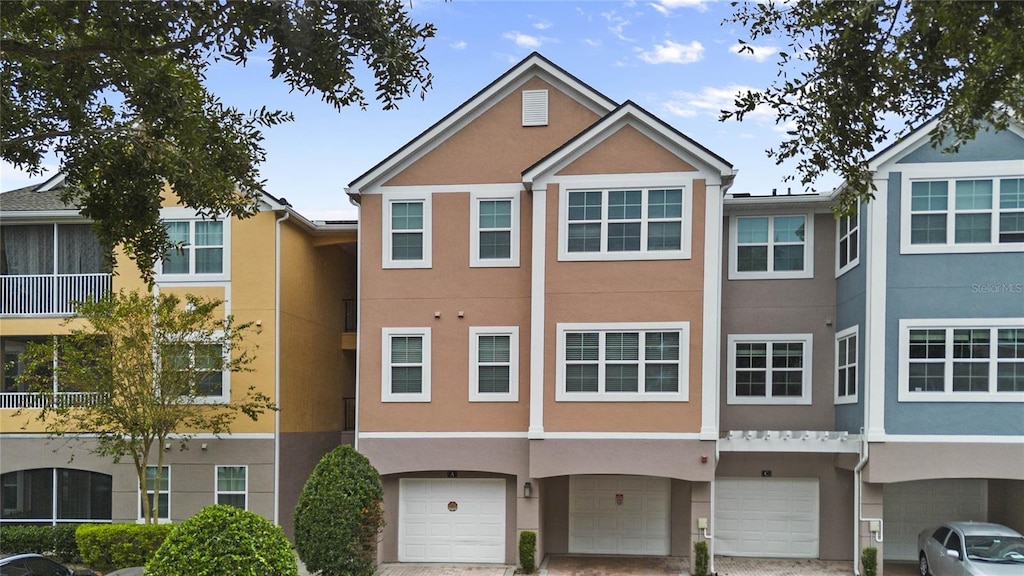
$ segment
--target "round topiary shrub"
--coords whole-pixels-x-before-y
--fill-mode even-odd
[[[298,575],[297,563],[289,542],[281,529],[257,514],[231,506],[215,505],[204,508],[196,515],[176,526],[145,567],[145,576],[221,576],[230,574],[235,576]]]
[[[346,444],[325,455],[317,465],[303,488],[295,513],[295,545],[299,556],[311,573],[323,576],[371,576],[375,569],[378,536],[384,525],[382,509],[383,490],[379,474],[366,458]]]

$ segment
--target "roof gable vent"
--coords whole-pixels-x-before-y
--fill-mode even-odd
[[[522,93],[522,126],[544,126],[548,125],[548,90],[524,90]]]

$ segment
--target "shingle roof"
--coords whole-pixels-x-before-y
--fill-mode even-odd
[[[43,184],[32,185],[0,193],[0,211],[6,212],[11,211],[32,211],[77,210],[76,206],[64,204],[60,198],[63,189],[62,185],[45,191],[37,191]]]

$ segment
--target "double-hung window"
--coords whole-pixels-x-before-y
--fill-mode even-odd
[[[387,268],[430,268],[432,263],[431,222],[431,204],[429,196],[422,195],[411,197],[394,194],[385,194],[383,216],[383,258],[382,267]]]
[[[1024,401],[1024,327],[1024,318],[988,320],[965,319],[959,320],[900,320],[900,332],[899,401]]]
[[[858,395],[858,327],[854,326],[841,331],[836,334],[836,383],[835,404],[853,403],[857,401]]]
[[[169,239],[174,246],[163,256],[161,272],[164,276],[183,275],[221,275],[225,272],[224,253],[224,222],[212,220],[173,220],[164,222]]]
[[[495,191],[474,191],[471,195],[471,209],[470,266],[475,267],[515,267],[519,265],[519,217],[520,208],[517,190],[497,190]]]
[[[556,395],[557,401],[686,401],[688,397],[688,371],[689,323],[600,324],[558,324],[558,384]]]
[[[805,405],[811,403],[811,356],[812,334],[775,334],[771,335],[728,335],[728,404],[784,404]]]
[[[429,402],[431,391],[431,373],[430,328],[382,328],[382,402]]]
[[[142,498],[148,498],[151,508],[157,511],[155,516],[158,520],[165,521],[170,521],[170,490],[171,482],[169,466],[163,466],[161,472],[159,484],[157,482],[157,466],[146,466],[146,493],[140,497],[139,516],[141,519],[144,513]]]
[[[247,510],[247,466],[242,465],[234,466],[228,466],[218,465],[216,470],[215,503],[228,505]]]
[[[626,260],[649,259],[685,259],[690,257],[691,192],[685,187],[639,187],[631,189],[598,189],[570,190],[562,196],[562,225],[560,229],[560,260]]]
[[[730,223],[730,279],[764,279],[773,278],[784,279],[813,278],[812,214],[797,214],[792,215],[758,216],[732,216]]]
[[[903,235],[902,250],[910,253],[944,251],[968,252],[975,251],[1018,251],[1024,249],[1024,177],[1009,178],[978,178],[909,180],[909,192],[904,195]]]
[[[859,212],[849,215],[840,216],[837,221],[837,276],[856,266],[859,262]]]
[[[495,401],[500,402],[513,402],[518,401],[519,380],[518,375],[518,327],[514,326],[470,327],[470,356],[469,395],[470,401],[477,402]]]
[[[224,347],[220,344],[201,342],[179,342],[181,343],[168,344],[162,355],[163,368],[189,374],[189,378],[195,378],[194,387],[184,392],[196,402],[210,401],[212,402],[225,401],[229,398],[227,365],[229,361],[226,357]]]

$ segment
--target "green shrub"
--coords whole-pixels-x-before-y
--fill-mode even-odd
[[[105,524],[103,525],[80,525],[75,535],[82,562],[94,568],[105,571],[124,567],[144,565],[157,551],[173,528],[170,524],[153,525],[133,524]]]
[[[298,576],[297,564],[289,542],[281,529],[259,515],[233,506],[213,505],[202,509],[198,514],[176,526],[153,557],[145,566],[145,576],[226,576]]]
[[[76,524],[59,524],[57,525],[6,525],[0,528],[0,553],[21,553],[30,552],[50,555],[64,562],[76,562],[80,560],[79,553],[75,538]]]
[[[377,540],[384,523],[382,509],[383,490],[379,474],[366,458],[346,444],[324,455],[304,485],[295,513],[294,530],[296,550],[310,572],[324,576],[371,576],[375,570]]]
[[[707,541],[699,541],[694,544],[694,549],[693,576],[708,576],[709,572],[709,553]]]
[[[864,576],[877,576],[877,548],[871,547],[865,547],[861,553],[861,560]]]
[[[524,531],[520,534],[519,545],[519,561],[521,568],[524,573],[533,573],[536,568],[535,560],[536,548],[536,533],[532,531]]]

